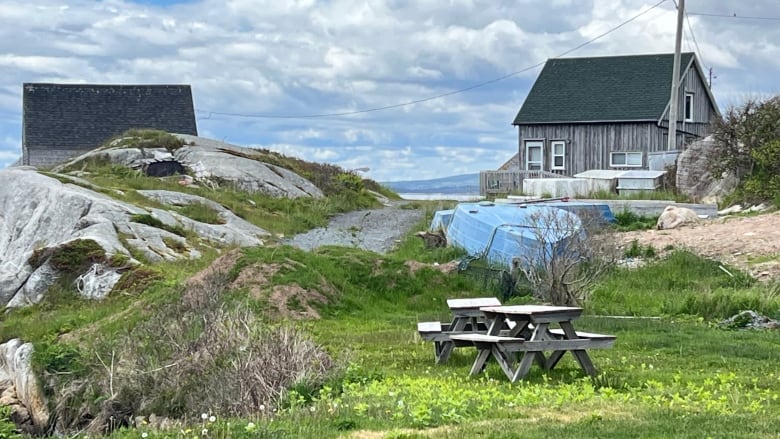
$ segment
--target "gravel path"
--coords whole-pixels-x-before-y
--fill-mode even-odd
[[[399,240],[417,225],[423,219],[424,211],[417,209],[402,208],[404,202],[392,202],[390,206],[378,209],[356,211],[338,215],[332,219],[327,227],[314,229],[306,233],[297,235],[285,242],[305,250],[310,250],[321,246],[332,245],[355,247],[379,253],[386,253],[393,249]]]

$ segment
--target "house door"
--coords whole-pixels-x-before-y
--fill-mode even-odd
[[[525,141],[526,153],[526,170],[542,170],[544,165],[543,154],[543,141]]]

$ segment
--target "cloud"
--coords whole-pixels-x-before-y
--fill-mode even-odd
[[[369,175],[381,180],[431,178],[497,167],[517,151],[517,133],[511,122],[540,69],[537,65],[607,31],[656,3],[650,0],[465,0],[453,3],[430,0],[412,2],[351,0],[259,2],[254,0],[195,0],[159,6],[151,0],[136,3],[125,0],[70,0],[65,6],[54,0],[5,0],[0,12],[0,139],[0,159],[19,153],[22,82],[191,83],[201,134],[242,145],[258,145],[310,160],[329,161],[347,168],[370,167]],[[775,79],[780,68],[780,27],[773,21],[736,19],[689,15],[684,47],[694,48],[694,34],[706,69],[712,66],[715,95],[719,102],[739,102],[740,96],[779,92]],[[669,1],[626,26],[567,55],[579,56],[669,52],[673,49],[676,13]],[[688,5],[690,12],[780,17],[778,2],[770,0],[739,3],[715,0]],[[417,104],[350,115],[315,118],[263,118],[254,116],[319,115],[352,112],[397,105],[420,100]],[[516,72],[510,78],[461,93],[451,92]]]

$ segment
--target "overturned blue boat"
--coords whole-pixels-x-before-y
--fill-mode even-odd
[[[521,262],[534,260],[541,251],[553,252],[562,241],[584,233],[588,222],[595,221],[604,223],[615,219],[607,205],[556,200],[552,202],[538,203],[494,203],[490,202],[468,203],[460,203],[453,209],[436,212],[430,227],[431,231],[441,230],[445,233],[448,245],[464,249],[472,257],[484,259],[492,265],[511,267],[513,259],[519,258]]]

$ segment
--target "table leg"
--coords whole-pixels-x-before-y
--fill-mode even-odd
[[[508,352],[501,346],[495,343],[491,348],[493,355],[500,366],[506,375],[510,380],[513,378],[514,370],[512,364],[513,363],[511,354]]]
[[[524,353],[516,370],[511,378],[510,378],[512,382],[517,382],[517,381],[526,377],[530,370],[533,360],[533,359],[537,357],[529,352]]]
[[[441,364],[447,362],[451,354],[454,349],[454,342],[450,341],[442,341],[441,345],[436,354],[436,363]],[[467,319],[465,318],[455,317],[452,322],[450,326],[449,331],[463,331],[466,325]]]
[[[595,376],[597,372],[586,350],[572,350],[571,352],[575,357],[583,370],[590,376]],[[566,321],[564,322],[560,322],[560,325],[566,335],[565,339],[579,339],[571,323],[571,322]]]
[[[478,354],[471,368],[470,375],[476,375],[480,373],[483,369],[487,360],[491,353],[491,349],[484,346],[478,346]]]

